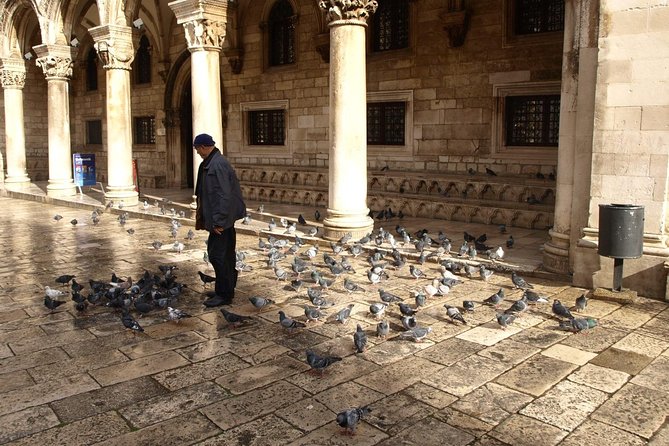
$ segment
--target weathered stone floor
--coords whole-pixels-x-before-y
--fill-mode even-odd
[[[300,293],[293,292],[268,269],[256,235],[238,234],[238,246],[254,269],[241,274],[232,311],[254,317],[252,322],[233,330],[227,326],[218,309],[206,309],[201,303],[204,289],[196,271],[214,272],[203,260],[205,234],[199,231],[193,241],[185,240],[186,225],[176,237],[186,245],[182,254],[171,250],[169,223],[131,217],[123,228],[114,214],[104,213],[98,226],[90,224],[90,209],[64,207],[0,197],[0,252],[4,260],[0,265],[0,443],[35,445],[145,444],[178,445],[584,445],[669,445],[669,310],[666,303],[641,298],[628,306],[591,299],[585,314],[599,320],[599,326],[579,335],[558,330],[548,303],[533,307],[505,331],[496,324],[494,308],[478,305],[474,312],[464,315],[469,325],[451,323],[442,304],[462,305],[463,298],[479,303],[501,287],[507,290],[503,310],[521,295],[506,275],[496,273],[487,284],[478,278],[466,279],[445,297],[432,298],[418,316],[419,323],[434,329],[423,343],[401,340],[397,306],[387,311],[392,334],[384,341],[374,335],[376,321],[368,312],[369,303],[378,301],[379,286],[398,295],[413,305],[412,291],[421,289],[430,279],[413,280],[407,269],[390,272],[391,279],[374,286],[367,281],[365,256],[350,260],[357,272],[349,276],[368,291],[346,294],[340,277],[326,294],[335,304],[328,315],[353,302],[353,317],[345,326],[327,319],[290,335],[278,327],[277,310],[303,321],[308,279]],[[145,270],[158,273],[158,265],[178,264],[177,280],[189,285],[174,305],[194,315],[178,324],[166,320],[165,310],[157,310],[138,320],[146,331],[138,335],[123,329],[118,312],[105,306],[91,306],[83,313],[76,312],[70,300],[52,313],[43,306],[44,286],[58,287],[53,279],[62,274],[75,274],[84,285],[91,279],[108,280],[112,274],[138,279]],[[360,424],[354,437],[344,435],[335,422],[336,412],[367,403],[374,411]],[[540,293],[570,305],[583,290],[545,279],[526,277]],[[306,372],[305,349],[344,357],[321,377]],[[363,354],[354,354],[352,336],[357,322],[367,330],[370,345]],[[247,300],[255,295],[273,298],[277,305],[258,314]],[[440,273],[433,260],[421,266],[431,280]],[[323,272],[322,252],[332,252],[323,245],[314,263]],[[154,239],[165,243],[159,251],[152,248]],[[287,268],[290,257],[280,263]]]

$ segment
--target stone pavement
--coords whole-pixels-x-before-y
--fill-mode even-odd
[[[188,227],[181,227],[176,238],[186,245],[182,253],[173,251],[168,222],[131,217],[123,228],[114,214],[104,212],[97,227],[91,224],[90,209],[65,207],[1,197],[0,273],[0,443],[39,445],[141,444],[182,445],[582,445],[669,445],[669,310],[666,303],[639,298],[628,305],[591,299],[584,314],[597,319],[600,325],[579,335],[559,330],[548,303],[532,307],[504,331],[495,322],[496,309],[479,304],[502,286],[507,294],[502,310],[523,294],[514,288],[507,274],[495,273],[488,282],[467,277],[445,297],[431,297],[416,319],[433,330],[423,343],[400,339],[399,309],[391,305],[386,316],[392,331],[385,341],[374,336],[377,320],[369,315],[369,303],[379,301],[379,287],[398,295],[413,306],[413,293],[441,274],[434,259],[421,266],[430,279],[413,279],[406,268],[389,271],[391,279],[372,286],[366,276],[366,254],[350,260],[356,272],[348,276],[367,290],[363,293],[345,293],[340,276],[325,294],[336,306],[325,310],[330,317],[289,334],[279,328],[278,309],[303,322],[309,278],[299,294],[274,277],[255,235],[238,234],[238,246],[254,270],[241,273],[232,312],[252,316],[252,321],[236,329],[229,328],[218,310],[202,307],[204,289],[196,271],[214,272],[203,260],[205,234],[198,232],[192,241],[185,238]],[[178,323],[168,321],[164,310],[155,310],[138,320],[145,331],[136,335],[123,328],[117,310],[98,304],[79,314],[70,300],[51,313],[43,305],[45,285],[57,288],[56,276],[73,273],[83,285],[90,279],[109,280],[112,273],[137,280],[146,271],[158,273],[158,265],[177,264],[177,280],[188,285],[173,305],[194,315]],[[539,293],[570,306],[583,291],[548,278],[527,278]],[[367,404],[374,410],[358,427],[355,436],[344,435],[334,420],[339,410]],[[343,357],[321,376],[307,372],[305,349]],[[449,321],[443,303],[461,306],[464,298],[477,302],[473,313],[464,313],[468,325]],[[352,337],[358,323],[370,337],[366,352],[355,355]],[[259,313],[247,300],[251,295],[275,299],[276,305]],[[353,318],[345,325],[331,321],[332,314],[353,302]],[[313,263],[323,272],[322,253],[332,251],[323,245]],[[158,251],[151,246],[156,239],[164,243]],[[290,256],[278,264],[289,270]]]

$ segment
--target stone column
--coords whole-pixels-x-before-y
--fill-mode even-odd
[[[22,188],[30,184],[30,179],[27,174],[26,165],[26,157],[23,102],[23,89],[25,84],[26,74],[25,63],[20,59],[2,59],[1,80],[4,93],[5,123],[6,152],[7,156],[7,175],[5,179],[6,185]]]
[[[88,29],[95,42],[94,46],[106,71],[106,107],[108,170],[108,184],[105,196],[106,202],[113,201],[117,204],[121,202],[126,206],[133,206],[138,204],[138,194],[135,189],[132,167],[132,120],[130,90],[130,76],[131,64],[134,58],[134,49],[132,41],[132,28],[120,25],[104,25]]]
[[[223,153],[225,148],[223,135],[222,118],[220,56],[226,33],[227,11],[228,1],[213,1],[204,3],[198,0],[178,0],[168,4],[175,14],[178,23],[183,25],[188,48],[191,53],[191,70],[193,135],[207,133],[211,135],[219,148]],[[197,173],[201,160],[193,149],[193,178],[197,179]]]
[[[326,218],[324,220],[324,238],[335,240],[350,232],[354,238],[358,238],[372,231],[374,222],[368,215],[369,211],[366,204],[367,194],[367,138],[366,115],[366,79],[365,36],[368,17],[377,10],[378,5],[376,1],[360,0],[352,2],[344,0],[321,0],[318,6],[327,11],[330,33],[330,75],[329,118],[330,122],[329,179],[329,201]]]
[[[73,61],[76,55],[76,49],[65,45],[53,45],[45,44],[33,47],[37,56],[36,63],[44,72],[48,87],[48,150],[49,178],[47,188],[47,195],[57,197],[77,195],[73,179],[70,130],[69,103],[69,80],[72,75]]]

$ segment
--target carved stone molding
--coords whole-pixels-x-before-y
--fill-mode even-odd
[[[218,21],[214,21],[206,19],[196,19],[183,24],[186,39],[189,50],[193,51],[200,50],[221,50],[225,36],[225,32],[226,28],[225,23]]]
[[[228,60],[229,63],[234,74],[240,74],[242,70],[244,50],[241,48],[231,48],[224,50],[224,54]]]
[[[134,59],[133,31],[130,27],[118,25],[105,25],[89,29],[89,31],[95,42],[94,47],[97,52],[99,57],[103,64],[103,69],[112,69],[131,70],[131,65]]]
[[[378,7],[378,2],[375,0],[319,0],[319,7],[326,11],[326,21],[330,22],[338,20],[358,20],[366,23],[370,16],[375,12]]]
[[[21,89],[25,87],[26,73],[25,65],[22,60],[14,59],[2,59],[0,62],[0,69],[1,83],[3,88],[8,88]]]
[[[42,69],[45,75],[46,79],[55,79],[68,80],[72,77],[74,61],[77,50],[69,46],[61,45],[40,45],[33,48],[37,56],[36,65]]]
[[[330,59],[330,36],[329,32],[325,32],[327,33],[323,33],[317,34],[314,38],[314,43],[316,51],[318,52],[322,59],[325,63],[329,63]]]

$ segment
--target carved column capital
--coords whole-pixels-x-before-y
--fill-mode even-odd
[[[94,40],[94,47],[103,65],[104,70],[117,69],[130,71],[134,56],[135,51],[133,43],[133,33],[131,27],[119,25],[105,25],[88,29]]]
[[[26,70],[24,62],[19,59],[8,59],[0,59],[0,78],[3,89],[4,88],[23,89],[25,85],[26,75]]]
[[[45,75],[47,80],[52,79],[68,80],[72,77],[74,61],[78,49],[65,45],[50,45],[46,44],[33,47],[37,56],[36,65],[42,69]]]
[[[183,23],[187,44],[190,51],[212,50],[219,51],[222,49],[226,28],[225,23],[206,19],[196,19]]]
[[[375,12],[378,7],[378,2],[375,0],[319,0],[319,7],[326,11],[326,20],[330,22],[338,20],[357,20],[366,23],[370,16]]]

